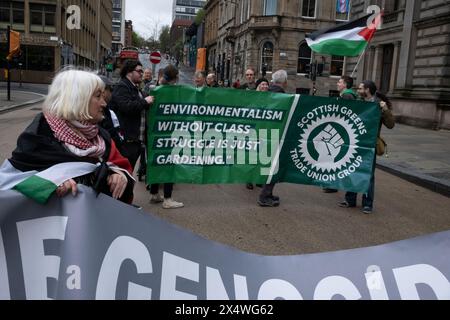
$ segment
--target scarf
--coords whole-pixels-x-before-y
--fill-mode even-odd
[[[44,113],[45,118],[51,129],[56,139],[64,143],[68,150],[78,156],[85,157],[99,158],[104,155],[106,148],[104,139],[99,134],[98,126],[85,121],[69,121],[61,119],[47,113]]]

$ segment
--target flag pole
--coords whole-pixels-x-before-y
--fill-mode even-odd
[[[359,64],[367,49],[369,45],[366,46],[366,47],[359,57],[357,62],[355,66],[351,75],[351,77],[352,79],[356,70],[359,65]]]

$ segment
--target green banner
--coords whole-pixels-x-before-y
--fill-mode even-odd
[[[148,114],[147,173],[147,184],[168,182],[200,184],[225,183],[248,183],[287,182],[322,186],[357,192],[367,192],[375,155],[374,149],[380,118],[378,104],[338,99],[230,89],[204,88],[199,89],[186,86],[162,86],[151,92],[156,98]]]

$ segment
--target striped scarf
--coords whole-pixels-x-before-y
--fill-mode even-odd
[[[99,132],[98,126],[85,121],[69,121],[61,119],[47,113],[44,113],[45,118],[54,134],[55,138],[64,143],[68,150],[78,156],[83,157],[87,157],[98,158],[102,157],[106,149],[105,142],[102,137],[98,134]]]

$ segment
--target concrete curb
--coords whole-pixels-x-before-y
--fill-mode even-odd
[[[441,179],[435,178],[434,177],[418,173],[408,169],[406,169],[394,164],[383,164],[377,163],[377,168],[406,180],[417,185],[425,188],[448,197],[450,197],[450,183]]]
[[[0,110],[0,114],[6,113],[9,112],[34,104],[42,102],[45,100],[45,95],[33,92],[25,92],[28,93],[34,94],[40,96],[40,98],[32,100],[27,101],[19,104],[9,106],[5,108]]]

